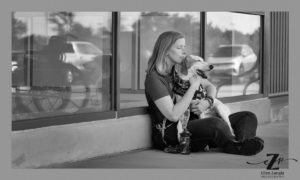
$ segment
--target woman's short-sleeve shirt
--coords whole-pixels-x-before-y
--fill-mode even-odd
[[[171,78],[172,77],[159,75],[157,72],[152,72],[151,74],[147,74],[146,76],[145,83],[145,93],[148,104],[150,108],[150,112],[153,119],[154,117],[155,124],[164,122],[163,121],[164,117],[163,115],[155,104],[154,101],[166,96],[170,96],[172,98],[173,95],[171,87]]]

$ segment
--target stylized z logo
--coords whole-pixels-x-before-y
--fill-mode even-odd
[[[266,160],[258,163],[251,163],[247,162],[247,164],[255,165],[259,164],[263,164],[262,163],[266,165],[268,165],[267,168],[267,170],[279,170],[279,167],[275,168],[272,168],[273,164],[276,162],[278,162],[278,166],[281,162],[289,160],[293,160],[297,162],[299,161],[295,159],[284,159],[283,157],[279,158],[278,159],[279,154],[267,154],[267,156],[273,156],[270,162],[268,161],[270,160]]]
[[[279,155],[279,154],[267,154],[267,156],[272,156],[273,155],[273,157],[270,162],[268,166],[267,165],[267,170],[279,170],[279,167],[275,168],[272,168],[273,164],[276,162],[277,158]]]

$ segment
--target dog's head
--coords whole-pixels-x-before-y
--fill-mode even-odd
[[[203,60],[202,58],[197,57],[197,58],[190,55],[185,58],[180,65],[181,65],[181,72],[182,74],[186,74],[189,76],[198,74],[196,75],[198,75],[205,79],[207,78],[206,74],[205,73],[210,71],[213,69],[213,65],[211,65]]]

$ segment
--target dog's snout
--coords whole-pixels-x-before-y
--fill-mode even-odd
[[[215,67],[213,65],[209,65],[210,70],[211,70]]]

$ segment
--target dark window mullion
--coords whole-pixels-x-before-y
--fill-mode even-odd
[[[119,45],[118,41],[119,39],[120,19],[120,12],[113,12],[112,15],[112,82],[112,106],[113,110],[116,110],[117,114],[117,118],[119,118],[120,106],[120,66],[119,49]]]
[[[205,54],[205,47],[206,37],[205,39],[206,35],[205,37],[206,31],[206,12],[200,12],[200,58],[201,56],[204,60],[206,59]]]
[[[260,94],[264,94],[264,87],[263,72],[264,63],[263,63],[265,60],[264,56],[265,48],[264,43],[265,45],[265,35],[264,37],[265,31],[265,17],[266,16],[262,15],[260,17],[260,33],[259,37],[260,39],[260,44],[259,57],[258,57],[260,61],[259,64],[258,70],[260,82],[260,88],[259,92]]]

